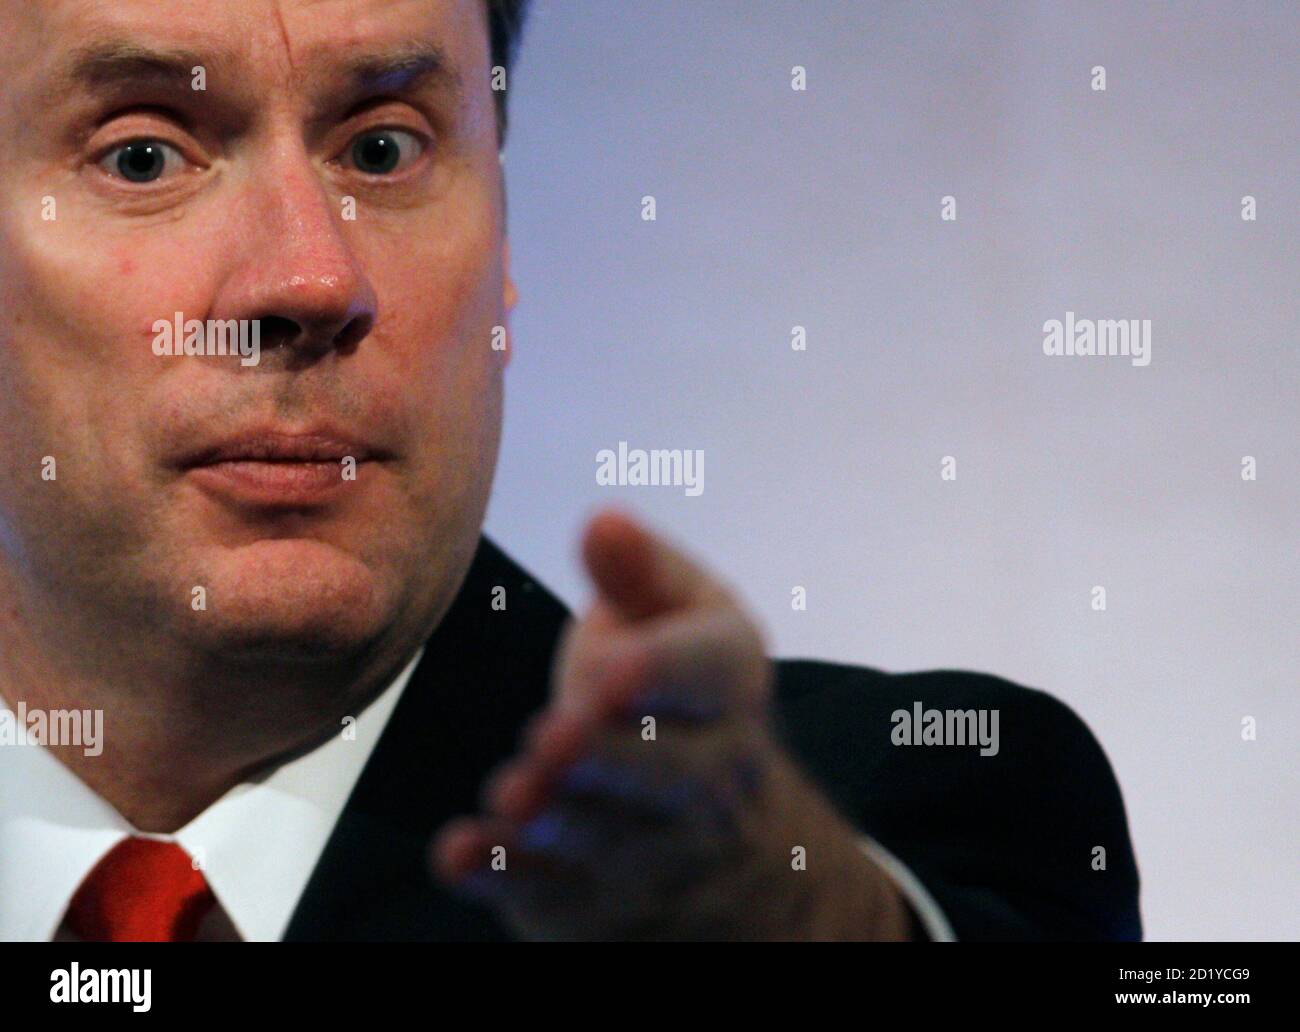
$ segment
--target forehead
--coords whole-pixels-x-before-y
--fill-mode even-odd
[[[49,0],[0,0],[0,21],[15,28],[0,45],[0,66],[6,79],[67,80],[73,72],[92,85],[127,67],[134,58],[142,74],[155,57],[176,66],[200,64],[214,73],[226,66],[239,69],[240,75],[296,87],[313,78],[327,77],[346,67],[354,75],[370,58],[382,59],[372,72],[383,75],[383,61],[431,64],[453,84],[486,79],[489,60],[486,9],[483,0],[200,0],[183,4],[158,0]]]

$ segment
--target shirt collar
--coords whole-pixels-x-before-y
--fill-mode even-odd
[[[347,727],[311,751],[232,789],[172,835],[146,835],[134,829],[128,821],[40,745],[0,745],[0,941],[51,940],[75,891],[94,865],[123,838],[133,834],[178,843],[197,860],[214,894],[245,941],[279,941],[345,805],[424,651],[422,647],[387,689]]]

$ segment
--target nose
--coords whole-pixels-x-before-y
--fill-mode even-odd
[[[312,363],[329,354],[348,354],[370,333],[378,314],[375,290],[345,233],[340,202],[331,195],[305,152],[288,147],[273,160],[264,164],[235,207],[245,225],[233,231],[231,245],[239,255],[214,301],[212,318],[260,320],[262,366],[269,361],[283,367]]]

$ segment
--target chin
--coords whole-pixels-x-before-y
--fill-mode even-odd
[[[374,642],[390,624],[396,607],[394,585],[357,557],[318,540],[266,540],[226,550],[211,566],[210,584],[204,585],[206,609],[193,611],[188,622],[200,638],[230,657],[339,659],[359,653]]]

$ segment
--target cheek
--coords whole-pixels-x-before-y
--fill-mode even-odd
[[[472,240],[437,241],[408,260],[375,266],[381,279],[377,284],[386,347],[396,347],[401,364],[437,396],[462,395],[462,389],[472,382],[481,384],[494,366],[500,365],[504,352],[493,349],[494,328],[504,322],[505,314],[502,293],[503,272],[499,250],[486,235]]]
[[[194,284],[200,281],[194,261],[184,259],[193,252],[181,244],[164,248],[150,240],[151,250],[142,248],[139,242],[88,241],[86,235],[72,229],[44,224],[0,235],[4,256],[0,263],[0,314],[17,332],[5,358],[33,381],[47,380],[51,398],[66,392],[81,395],[83,404],[162,370],[151,350],[154,320],[194,305]]]
[[[151,349],[155,319],[198,303],[194,284],[202,282],[192,252],[147,241],[98,241],[69,221],[0,227],[0,419],[5,440],[23,464],[50,453],[74,463],[88,480],[120,478],[137,467],[142,414],[149,410],[151,388],[166,371]]]
[[[410,413],[423,462],[422,488],[445,495],[481,487],[483,471],[490,479],[500,432],[503,352],[493,350],[493,328],[504,319],[499,260],[494,261],[485,246],[467,253],[447,246],[430,247],[415,261],[387,265],[378,286],[382,313],[373,346],[393,356],[394,370],[401,376],[405,410]]]

